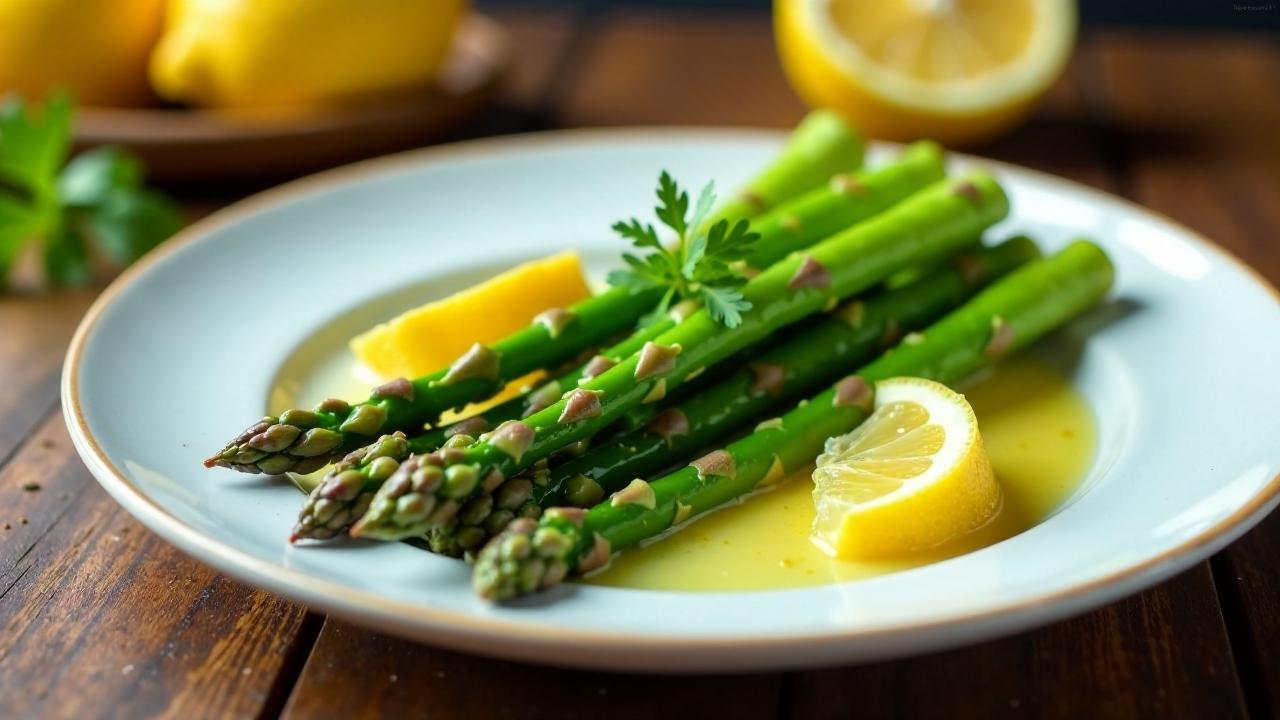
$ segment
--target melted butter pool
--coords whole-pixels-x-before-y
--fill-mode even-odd
[[[589,584],[657,590],[704,591],[776,589],[816,585],[880,575],[946,559],[1007,539],[1041,522],[1066,501],[1079,486],[1093,460],[1096,441],[1095,422],[1089,407],[1064,376],[1042,361],[1025,355],[1006,360],[994,373],[964,390],[979,419],[981,432],[1003,492],[1003,506],[994,520],[976,531],[926,553],[884,562],[833,561],[808,541],[814,511],[808,470],[796,474],[780,486],[708,515],[656,543],[619,554],[608,568],[586,580]]]

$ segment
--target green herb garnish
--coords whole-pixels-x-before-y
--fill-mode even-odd
[[[120,148],[106,147],[83,153],[64,166],[71,146],[72,103],[65,94],[56,94],[39,109],[30,107],[15,95],[0,100],[0,288],[5,284],[14,263],[30,244],[37,243],[47,283],[63,286],[86,284],[92,277],[93,252],[121,265],[129,265],[182,227],[181,211],[165,196],[144,186],[141,162]]]
[[[614,224],[613,230],[633,244],[636,249],[650,251],[641,257],[628,252],[622,256],[629,268],[609,273],[608,282],[616,286],[647,287],[667,287],[666,291],[654,315],[665,313],[676,300],[693,299],[701,300],[714,320],[732,329],[741,323],[741,314],[752,307],[740,291],[747,279],[734,264],[746,258],[751,245],[760,235],[749,230],[748,220],[739,220],[731,226],[727,220],[720,220],[706,229],[702,227],[715,201],[714,184],[709,182],[700,193],[690,218],[690,196],[664,171],[660,176],[656,194],[659,202],[654,212],[662,224],[674,231],[677,240],[671,247],[663,243],[652,225],[634,218]]]

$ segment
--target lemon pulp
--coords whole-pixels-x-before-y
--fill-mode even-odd
[[[951,146],[992,138],[1026,117],[1066,65],[1075,36],[1076,9],[1068,0],[775,0],[775,38],[783,68],[793,88],[809,106],[837,109],[870,136],[896,140],[931,137]]]

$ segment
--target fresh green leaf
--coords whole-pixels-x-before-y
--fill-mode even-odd
[[[682,276],[689,281],[697,280],[699,265],[705,261],[707,246],[707,236],[700,234],[695,236],[686,249],[685,261],[681,269]]]
[[[612,226],[613,230],[623,237],[630,240],[638,248],[651,247],[661,249],[662,245],[652,225],[643,224],[633,217],[630,221],[619,221]]]
[[[55,95],[40,110],[32,110],[13,94],[0,99],[0,287],[4,284],[13,263],[28,243],[41,238],[54,230],[58,220],[56,186],[56,173],[68,150],[70,142],[71,104],[65,95]]]
[[[108,146],[91,150],[81,154],[68,163],[58,179],[59,194],[65,206],[86,207],[98,205],[108,202],[112,196],[121,192],[139,191],[143,184],[143,170],[141,162],[137,158],[120,148]]]
[[[714,204],[716,197],[714,187],[714,181],[710,181],[703,186],[696,203],[694,214],[688,226],[697,229],[702,228]]]
[[[87,244],[83,236],[74,229],[70,223],[60,223],[46,236],[43,256],[46,279],[52,284],[58,286],[74,286],[86,284],[91,278],[91,266]]]
[[[665,170],[660,174],[657,195],[660,204],[655,210],[657,217],[678,235],[682,235],[687,231],[686,217],[689,205],[689,197],[687,193],[680,190],[678,186]]]
[[[67,94],[58,93],[49,98],[40,110],[33,110],[16,95],[9,95],[0,100],[0,176],[5,182],[25,187],[38,196],[53,190],[57,172],[64,162],[70,147],[72,104]]]
[[[736,327],[742,323],[742,313],[748,311],[752,306],[737,288],[704,286],[701,290],[701,295],[703,302],[712,318],[730,328]]]
[[[642,223],[637,219],[615,223],[613,229],[636,248],[651,250],[641,258],[629,253],[622,255],[627,268],[609,274],[609,284],[624,287],[664,287],[668,289],[656,313],[664,312],[677,299],[701,299],[714,319],[731,327],[741,323],[741,313],[751,308],[739,289],[747,280],[736,268],[736,262],[745,258],[758,235],[750,231],[750,224],[744,220],[732,225],[723,219],[704,232],[703,227],[715,201],[714,184],[708,183],[700,192],[690,217],[689,195],[665,171],[660,174],[656,193],[659,203],[655,210],[657,218],[677,236],[673,246],[664,245],[652,225]]]
[[[0,287],[2,287],[12,265],[24,247],[39,230],[39,217],[29,207],[0,194]]]
[[[131,264],[179,230],[184,222],[178,207],[164,195],[150,190],[141,189],[128,192],[119,191],[110,195],[88,212],[87,223],[93,238],[107,255],[122,265]]]
[[[38,243],[47,280],[53,285],[76,285],[92,278],[92,257],[101,256],[127,266],[182,227],[182,216],[177,206],[165,196],[144,187],[142,165],[136,158],[119,148],[103,148],[83,153],[60,171],[70,149],[72,103],[64,93],[50,98],[41,108],[25,104],[14,95],[0,102],[0,285],[5,281],[14,261],[28,244]]]

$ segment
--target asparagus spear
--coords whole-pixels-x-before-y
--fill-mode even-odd
[[[462,508],[457,521],[427,534],[433,551],[456,556],[474,550],[517,517],[537,517],[543,508],[561,505],[588,507],[637,478],[657,472],[717,442],[769,412],[808,395],[898,340],[902,333],[919,329],[957,306],[979,288],[1040,255],[1035,244],[1021,236],[995,246],[959,256],[907,286],[847,304],[714,385],[679,404],[665,408],[646,427],[590,449],[586,454],[528,478],[520,476],[507,481],[487,499],[475,498]]]
[[[652,309],[662,296],[664,288],[634,289],[617,287],[568,308],[547,311],[529,326],[490,346],[476,344],[448,369],[412,380],[399,378],[374,389],[368,399],[353,405],[337,399],[328,399],[312,409],[292,409],[257,421],[204,461],[205,467],[225,467],[248,473],[313,472],[341,454],[370,442],[381,433],[419,430],[424,424],[436,422],[441,413],[491,396],[511,380],[569,360],[588,347],[597,346],[633,324]],[[719,219],[749,218],[774,205],[815,188],[837,172],[845,172],[862,165],[863,142],[860,136],[834,114],[818,111],[800,122],[779,157],[715,216]]]
[[[960,180],[940,182],[869,220],[769,267],[743,286],[742,293],[752,306],[735,328],[720,327],[703,308],[629,358],[573,390],[548,408],[495,429],[465,449],[449,448],[405,461],[392,479],[381,486],[366,513],[351,529],[351,535],[390,540],[416,536],[450,521],[469,498],[496,488],[506,479],[562,447],[588,437],[639,405],[660,400],[668,389],[734,353],[879,282],[892,273],[918,263],[933,261],[954,253],[1007,213],[1008,203],[1002,189],[990,175],[976,173]]]
[[[865,148],[864,139],[849,127],[842,117],[830,110],[817,110],[808,114],[796,127],[777,161],[742,188],[708,219],[707,228],[724,218],[731,221],[744,217],[753,217],[824,183],[834,175],[861,166]]]
[[[357,449],[338,462],[320,489],[305,501],[291,539],[328,539],[344,531],[365,512],[372,495],[410,453],[428,453],[441,448],[452,435],[476,436],[510,420],[517,420],[560,399],[562,394],[577,387],[580,379],[598,374],[638,352],[647,343],[675,327],[692,309],[691,304],[683,303],[562,377],[553,379],[528,394],[499,405],[478,416],[447,427],[433,429],[413,438],[388,433],[368,448]],[[746,261],[754,268],[766,267],[784,258],[788,253],[806,248],[834,232],[874,216],[944,177],[944,152],[933,142],[920,142],[908,147],[895,162],[877,170],[837,176],[832,182],[753,220],[751,229],[759,234]]]
[[[777,422],[650,483],[638,480],[592,509],[551,508],[539,520],[516,520],[479,553],[472,580],[479,595],[500,602],[558,584],[571,572],[586,573],[607,563],[612,553],[663,533],[689,519],[742,496],[759,487],[780,480],[814,460],[826,439],[850,431],[866,418],[872,407],[874,383],[894,376],[915,375],[952,383],[1036,339],[1100,301],[1110,286],[1114,271],[1105,253],[1088,241],[1078,241],[1053,257],[1027,265],[995,284],[925,331],[919,342],[906,343],[787,413]]]

